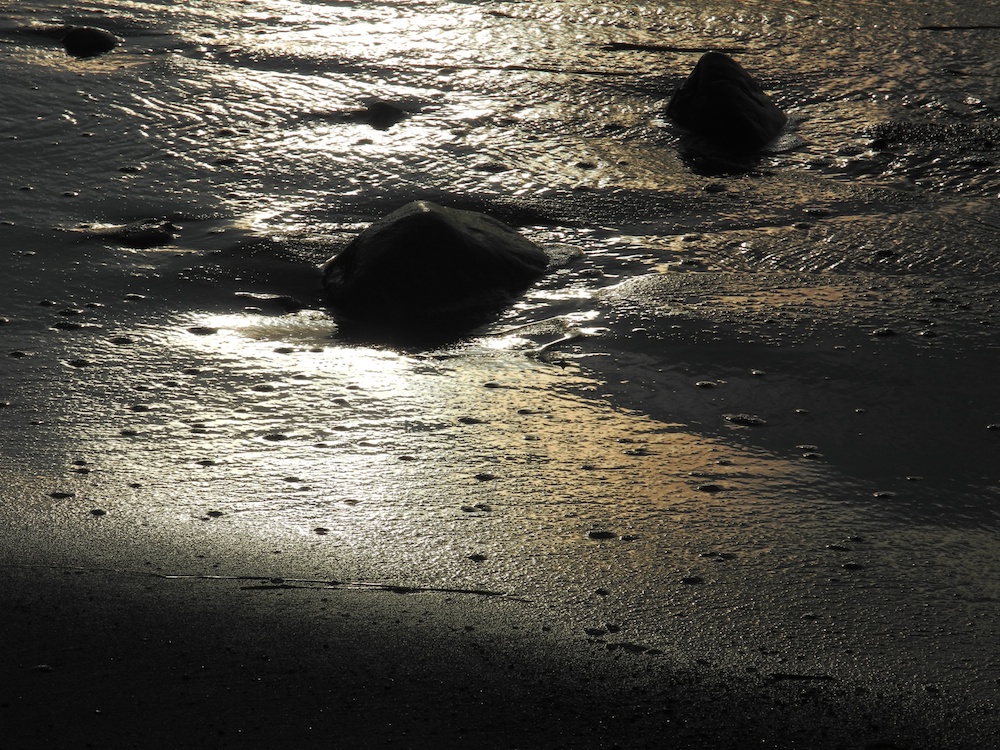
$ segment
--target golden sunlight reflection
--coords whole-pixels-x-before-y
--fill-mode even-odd
[[[747,532],[747,522],[763,516],[793,523],[806,506],[783,501],[788,494],[808,495],[811,487],[828,481],[821,466],[780,460],[768,453],[614,406],[602,398],[602,386],[569,361],[551,365],[521,350],[513,332],[500,347],[484,341],[420,355],[342,345],[332,337],[332,322],[320,313],[275,318],[253,315],[203,316],[151,339],[146,350],[137,345],[125,380],[140,381],[164,351],[184,365],[183,375],[168,378],[169,395],[152,387],[145,402],[123,401],[123,416],[108,417],[127,428],[104,445],[120,474],[142,478],[143,492],[156,500],[159,519],[183,536],[207,523],[237,532],[244,543],[280,547],[282,539],[304,539],[340,566],[377,566],[389,580],[477,582],[484,576],[500,584],[523,586],[536,575],[557,576],[597,563],[609,575],[627,578],[630,570],[664,556],[677,557]],[[604,559],[587,541],[608,534],[628,540],[627,553]],[[764,550],[777,544],[772,520],[745,548]],[[492,560],[487,569],[455,564],[473,551]],[[525,571],[544,558],[547,573]]]

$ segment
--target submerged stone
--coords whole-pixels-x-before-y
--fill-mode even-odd
[[[779,135],[787,120],[786,115],[766,95],[756,80],[731,57],[719,52],[708,52],[702,56],[689,76],[673,95],[667,107],[666,114],[681,127],[709,140],[715,145],[731,152],[749,152],[757,150]]]
[[[91,237],[115,242],[127,247],[142,249],[156,247],[171,244],[181,229],[168,220],[154,219],[144,219],[132,223],[110,227],[91,233]]]
[[[326,298],[335,315],[345,320],[365,323],[452,322],[463,317],[497,308],[535,281],[546,269],[549,257],[536,245],[497,219],[478,212],[446,208],[427,201],[414,201],[374,223],[321,268]]]
[[[80,58],[94,57],[111,51],[118,45],[119,41],[115,35],[103,29],[92,27],[76,27],[70,29],[63,38],[62,42],[65,50],[70,55]]]

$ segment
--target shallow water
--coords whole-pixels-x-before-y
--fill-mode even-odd
[[[3,257],[0,391],[7,520],[31,518],[26,540],[8,542],[7,558],[132,565],[156,547],[163,570],[376,579],[411,585],[481,586],[532,597],[582,623],[628,618],[630,639],[681,657],[740,665],[765,659],[755,644],[772,643],[780,659],[850,677],[876,673],[916,684],[960,685],[985,701],[1000,674],[992,656],[970,667],[968,655],[997,640],[998,475],[1000,400],[995,389],[1000,268],[1000,69],[996,10],[983,3],[668,3],[206,2],[16,3],[0,27]],[[568,245],[584,255],[551,274],[491,326],[466,340],[427,350],[345,342],[320,307],[312,267],[373,219],[416,197],[490,211],[542,243]],[[734,174],[687,153],[684,138],[661,117],[665,101],[704,49],[729,49],[791,115],[790,131],[776,149]],[[62,23],[101,25],[124,39],[114,53],[87,61],[68,58],[47,30]],[[101,229],[145,218],[168,219],[180,228],[172,245],[142,251],[92,237]],[[372,119],[375,101],[397,107],[398,123]],[[263,295],[292,295],[306,308],[294,313]]]

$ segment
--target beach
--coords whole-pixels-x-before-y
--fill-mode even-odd
[[[996,11],[977,3],[713,3],[706,5],[552,3],[146,3],[122,1],[11,5],[0,29],[4,93],[0,303],[0,566],[2,606],[0,748],[154,747],[815,748],[988,750],[1000,729],[1000,396],[997,391],[1000,194]],[[324,305],[317,266],[377,218],[418,198],[495,215],[560,258],[549,273],[488,324],[454,340],[404,343],[347,337]],[[706,49],[723,49],[739,59],[790,116],[783,137],[763,154],[735,165],[705,162],[663,114],[666,100]],[[94,25],[118,35],[120,46],[94,59],[71,58],[57,42],[61,25]]]

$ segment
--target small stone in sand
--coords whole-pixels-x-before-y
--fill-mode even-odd
[[[69,55],[79,58],[86,58],[95,57],[111,51],[118,45],[119,41],[115,35],[106,30],[92,27],[77,27],[69,30],[62,40],[63,47]]]
[[[735,414],[724,414],[723,417],[727,422],[742,426],[762,426],[767,424],[763,418],[754,415],[742,413]]]
[[[614,532],[602,530],[593,530],[588,533],[588,538],[595,540],[603,540],[616,538],[617,534]]]

